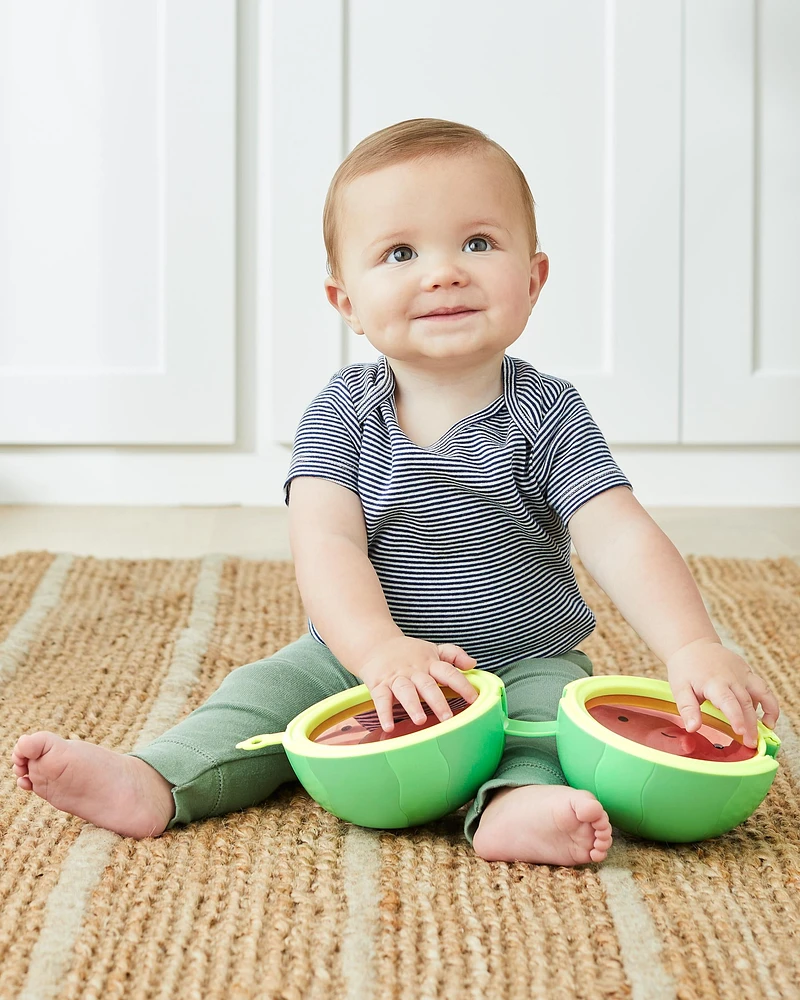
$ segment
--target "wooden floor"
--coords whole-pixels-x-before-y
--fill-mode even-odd
[[[23,550],[45,550],[111,558],[193,558],[213,552],[257,559],[290,559],[285,508],[226,507],[222,508],[21,506],[0,505],[0,555]],[[648,511],[683,554],[690,554],[756,558],[791,556],[800,559],[800,507],[776,508],[653,508]]]

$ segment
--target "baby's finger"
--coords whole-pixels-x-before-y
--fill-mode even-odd
[[[467,654],[463,648],[452,643],[438,645],[439,658],[444,661],[452,664],[458,668],[464,670],[473,669],[477,664],[477,660]]]
[[[452,711],[434,675],[421,673],[412,676],[420,693],[432,711],[440,721],[445,721],[452,717]],[[436,670],[439,660],[431,662],[431,671]]]
[[[743,688],[737,685],[733,685],[724,689],[721,695],[709,699],[724,713],[736,733],[743,736],[745,745],[752,747],[756,746],[756,719],[751,699]]]
[[[397,699],[415,724],[420,725],[424,723],[427,717],[420,700],[417,687],[408,676],[399,676],[393,681],[391,686]]]
[[[689,684],[673,687],[673,696],[687,731],[692,732],[700,728],[701,722],[701,715],[698,702],[693,690]]]
[[[745,745],[751,748],[755,748],[758,743],[758,739],[757,718],[754,705],[750,696],[746,691],[736,692],[743,714],[743,727],[741,732],[743,736]]]
[[[773,729],[780,715],[778,699],[770,690],[763,679],[753,674],[746,685],[754,706],[760,703],[764,711],[763,724],[769,728]]]
[[[375,690],[370,692],[371,698],[375,706],[382,729],[386,732],[391,732],[394,727],[393,707],[394,703],[394,697],[391,691],[385,684],[381,684]]]
[[[450,687],[453,691],[461,695],[470,705],[477,699],[478,693],[468,679],[458,670],[452,670],[447,664],[441,663],[431,667],[431,675],[441,684]]]

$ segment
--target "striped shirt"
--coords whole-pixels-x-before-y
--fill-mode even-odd
[[[384,356],[375,363],[349,365],[338,372],[307,408],[297,430],[284,492],[287,504],[292,478],[304,476],[328,479],[358,494],[365,518],[369,558],[377,574],[394,621],[404,634],[438,644],[452,642],[464,648],[480,668],[492,670],[521,658],[555,656],[572,649],[595,629],[595,616],[581,596],[570,561],[569,517],[586,501],[615,485],[633,488],[612,457],[606,441],[577,390],[568,381],[540,372],[524,360],[503,356],[501,397],[455,424],[428,448],[413,443],[399,427],[394,402],[395,375]],[[324,642],[310,620],[308,629],[317,641]]]

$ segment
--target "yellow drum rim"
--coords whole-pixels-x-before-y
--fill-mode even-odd
[[[315,743],[311,735],[320,727],[332,725],[337,715],[349,715],[354,706],[371,701],[367,685],[361,685],[322,700],[298,715],[288,725],[283,738],[284,749],[302,757],[344,758],[382,753],[420,743],[466,725],[503,698],[504,686],[499,677],[488,671],[474,668],[462,673],[478,692],[478,698],[463,711],[433,728],[395,738],[394,740],[354,746],[326,746]],[[457,697],[457,693],[444,686],[443,691]]]
[[[757,721],[758,739],[755,756],[747,760],[734,762],[701,761],[672,754],[642,745],[621,736],[608,729],[592,717],[586,705],[593,700],[606,697],[630,695],[675,704],[668,681],[624,675],[605,676],[581,678],[566,684],[559,709],[577,726],[604,743],[620,751],[662,766],[668,766],[681,770],[712,775],[742,777],[759,774],[777,768],[777,761],[767,753],[767,739],[777,746],[781,742],[761,721]],[[701,706],[701,714],[724,724],[735,738],[740,739],[731,729],[724,714],[707,700]]]

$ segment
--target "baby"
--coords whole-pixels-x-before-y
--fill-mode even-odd
[[[722,646],[683,558],[640,505],[575,387],[504,352],[519,339],[548,276],[549,258],[539,251],[533,200],[523,172],[503,148],[476,129],[447,121],[416,118],[364,138],[339,166],[328,192],[322,221],[329,264],[326,295],[350,327],[379,350],[378,362],[344,367],[312,401],[298,428],[285,489],[298,586],[309,616],[309,632],[271,657],[234,669],[206,703],[147,747],[128,754],[42,732],[20,737],[12,754],[19,786],[92,823],[135,838],[159,835],[168,827],[258,804],[294,775],[280,744],[255,753],[236,749],[236,743],[258,733],[281,732],[295,715],[321,699],[365,682],[384,731],[393,731],[393,712],[401,705],[418,724],[425,720],[422,702],[442,721],[451,714],[440,684],[471,702],[478,695],[461,672],[476,666],[497,673],[505,683],[509,717],[531,721],[554,720],[564,684],[593,672],[589,657],[575,647],[594,631],[595,617],[582,598],[569,560],[571,538],[585,567],[662,662],[687,731],[701,728],[699,705],[707,698],[723,711],[749,747],[756,743],[756,706],[761,703],[768,727],[778,720],[778,700],[740,657]],[[464,819],[465,837],[482,859],[568,865],[603,861],[613,840],[608,815],[593,794],[567,786],[553,739],[508,738],[498,770],[477,792]]]

